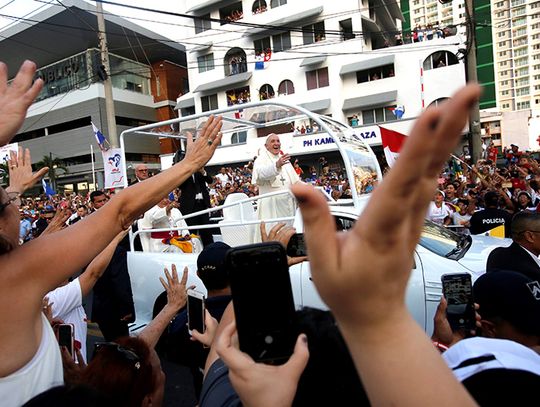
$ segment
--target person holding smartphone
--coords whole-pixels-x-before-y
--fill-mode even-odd
[[[472,293],[477,310],[476,317],[476,327],[481,329],[466,330],[453,328],[447,317],[447,300],[442,298],[434,318],[434,330],[432,338],[443,352],[443,357],[456,376],[480,405],[528,405],[536,395],[540,379],[540,283],[520,273],[511,271],[482,274],[474,283]]]
[[[432,196],[438,173],[459,140],[471,108],[480,98],[480,86],[470,85],[459,91],[442,105],[428,108],[418,119],[400,154],[400,158],[381,184],[375,189],[360,218],[347,233],[338,235],[325,198],[310,186],[297,184],[292,188],[302,211],[306,244],[310,257],[311,276],[323,301],[329,306],[343,335],[372,405],[435,405],[472,406],[476,404],[435,350],[432,343],[408,312],[405,302],[406,290],[414,260],[414,251],[421,235],[425,213]],[[272,405],[293,399],[298,379],[307,362],[306,351],[300,338],[292,358],[284,366],[270,366],[256,363],[234,345],[235,326],[231,323],[216,340],[216,350],[229,368],[229,376],[244,405]],[[395,202],[400,202],[400,211],[395,210]],[[389,386],[381,386],[381,381],[393,384]]]
[[[143,213],[158,202],[161,197],[173,189],[205,164],[212,156],[221,139],[222,118],[210,116],[197,141],[187,140],[188,147],[185,159],[180,163],[157,175],[120,192],[103,208],[70,227],[42,237],[38,240],[19,246],[19,213],[20,197],[25,191],[24,187],[17,191],[0,188],[0,309],[13,311],[1,313],[0,320],[0,392],[3,396],[2,403],[6,406],[19,406],[37,394],[63,382],[60,352],[50,324],[42,312],[42,298],[67,278],[85,266],[108,245],[115,236],[131,224]],[[0,144],[4,145],[10,141],[23,123],[28,108],[43,87],[42,79],[35,80],[36,64],[26,60],[11,83],[7,84],[7,67],[0,62]],[[10,165],[27,167],[29,181],[25,188],[31,187],[37,180],[32,172],[31,163],[13,153]]]

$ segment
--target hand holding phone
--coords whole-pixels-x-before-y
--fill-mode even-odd
[[[476,329],[476,318],[472,288],[472,284],[471,275],[467,273],[458,273],[454,274],[446,274],[441,277],[443,288],[443,294],[447,301],[447,310],[446,312],[448,321],[453,331],[461,329],[472,330]]]
[[[307,251],[303,233],[296,233],[292,235],[287,245],[287,255],[290,257],[303,257],[307,255]]]
[[[266,242],[258,244],[236,247],[229,250],[226,259],[226,264],[230,274],[230,281],[240,348],[244,352],[250,355],[255,361],[270,364],[283,364],[292,355],[297,337],[295,309],[285,250],[279,242]]]
[[[57,336],[58,342],[60,347],[66,347],[71,356],[75,361],[74,342],[74,328],[72,324],[58,324],[57,327]]]
[[[205,298],[204,294],[200,292],[193,289],[187,289],[187,301],[188,323],[188,331],[191,336],[193,330],[197,330],[201,334],[205,332]]]

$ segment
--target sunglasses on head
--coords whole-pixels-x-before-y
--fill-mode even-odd
[[[98,353],[98,352],[104,348],[112,349],[113,350],[124,357],[125,360],[132,362],[135,369],[139,370],[141,365],[139,356],[132,350],[124,347],[114,342],[98,342],[94,344],[94,354]]]

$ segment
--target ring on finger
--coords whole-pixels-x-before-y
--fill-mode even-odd
[[[208,139],[207,143],[209,147],[210,146],[213,144],[213,141],[209,139]]]

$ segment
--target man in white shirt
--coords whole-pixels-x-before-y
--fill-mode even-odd
[[[117,245],[122,239],[126,235],[127,231],[119,233],[115,238],[88,266],[85,271],[77,278],[70,282],[66,281],[63,285],[45,295],[52,306],[52,317],[56,319],[61,319],[64,323],[73,324],[74,328],[74,339],[80,343],[81,353],[85,362],[87,357],[86,350],[87,322],[86,314],[82,305],[82,300],[92,289],[107,267],[111,259]]]

